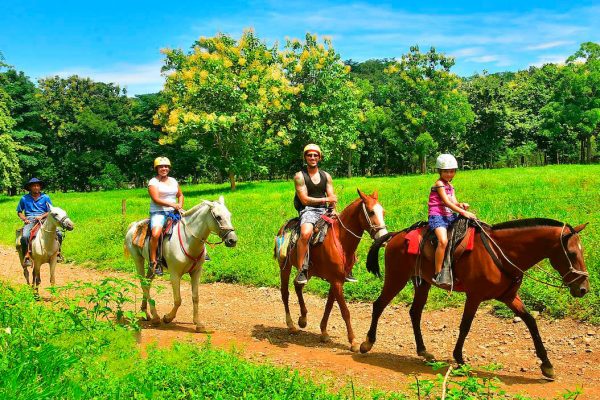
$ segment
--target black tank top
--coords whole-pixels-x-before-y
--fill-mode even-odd
[[[323,198],[327,197],[326,189],[327,187],[327,177],[324,171],[320,170],[318,171],[320,176],[320,181],[317,185],[312,181],[309,175],[305,169],[300,172],[302,172],[307,190],[307,196],[315,198]],[[305,207],[301,202],[296,193],[294,199],[294,205],[297,211],[302,211]],[[324,208],[327,206],[324,204],[323,204],[313,206],[311,207]]]

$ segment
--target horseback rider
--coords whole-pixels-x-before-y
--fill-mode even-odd
[[[16,209],[18,216],[25,224],[22,230],[21,243],[22,254],[24,255],[23,263],[23,267],[30,267],[32,263],[29,250],[29,242],[32,229],[38,224],[46,218],[50,210],[52,203],[48,195],[42,192],[42,190],[46,183],[34,177],[27,182],[24,187],[29,193],[23,196],[20,200]],[[59,251],[57,257],[57,262],[63,262],[64,260],[60,251],[60,247],[63,239],[61,231],[57,229],[57,235],[59,243]]]
[[[148,184],[148,191],[151,198],[150,209],[150,226],[151,232],[149,262],[149,270],[150,274],[163,275],[162,264],[156,261],[157,255],[158,242],[168,217],[173,216],[183,209],[184,197],[178,182],[173,178],[168,176],[171,168],[171,163],[169,159],[165,157],[157,157],[154,161],[154,168],[156,172],[156,176],[151,179]]]
[[[304,147],[303,156],[306,163],[306,169],[297,172],[294,177],[295,189],[294,205],[299,212],[300,224],[300,235],[296,247],[299,273],[295,280],[297,284],[303,285],[307,283],[308,257],[307,257],[309,242],[314,230],[314,226],[319,219],[326,211],[328,206],[334,209],[337,202],[337,197],[334,193],[332,181],[330,174],[318,168],[318,164],[322,157],[322,153],[320,147],[315,144],[309,144]],[[351,282],[357,282],[350,272],[345,280]]]

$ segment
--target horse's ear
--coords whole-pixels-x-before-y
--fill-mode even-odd
[[[574,231],[577,233],[581,232],[589,223],[590,222],[586,222],[586,223],[580,225],[574,228]]]
[[[222,196],[220,196],[218,200],[219,203],[224,205],[224,197]]]
[[[364,201],[366,200],[366,196],[361,190],[357,188],[357,192],[360,198]]]
[[[375,199],[376,200],[378,200],[378,192],[376,189],[371,195],[371,197]]]

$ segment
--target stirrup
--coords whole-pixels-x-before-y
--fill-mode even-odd
[[[32,261],[30,257],[31,256],[25,256],[23,262],[23,266],[24,268],[31,267],[32,265]]]
[[[149,277],[151,277],[155,275],[159,276],[163,276],[163,271],[162,266],[160,262],[156,261],[153,262],[149,261],[148,268],[148,273]]]
[[[353,276],[352,271],[351,270],[345,277],[345,282],[355,283],[359,281]]]
[[[307,275],[307,271],[306,269],[302,269],[298,274],[296,278],[295,277],[295,282],[300,285],[302,285],[306,284],[308,280]]]

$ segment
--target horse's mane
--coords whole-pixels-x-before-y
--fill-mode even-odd
[[[205,200],[201,201],[201,202],[190,209],[185,211],[182,215],[183,217],[188,216],[193,214],[201,207],[210,203],[209,201]]]
[[[521,219],[504,222],[492,225],[492,229],[495,230],[512,229],[532,227],[545,226],[561,227],[565,225],[564,223],[556,220],[545,218],[531,218],[527,219]]]
[[[347,213],[347,210],[350,209],[351,206],[362,201],[362,200],[360,197],[354,200],[354,201],[344,208],[340,214],[340,217],[346,213]]]

